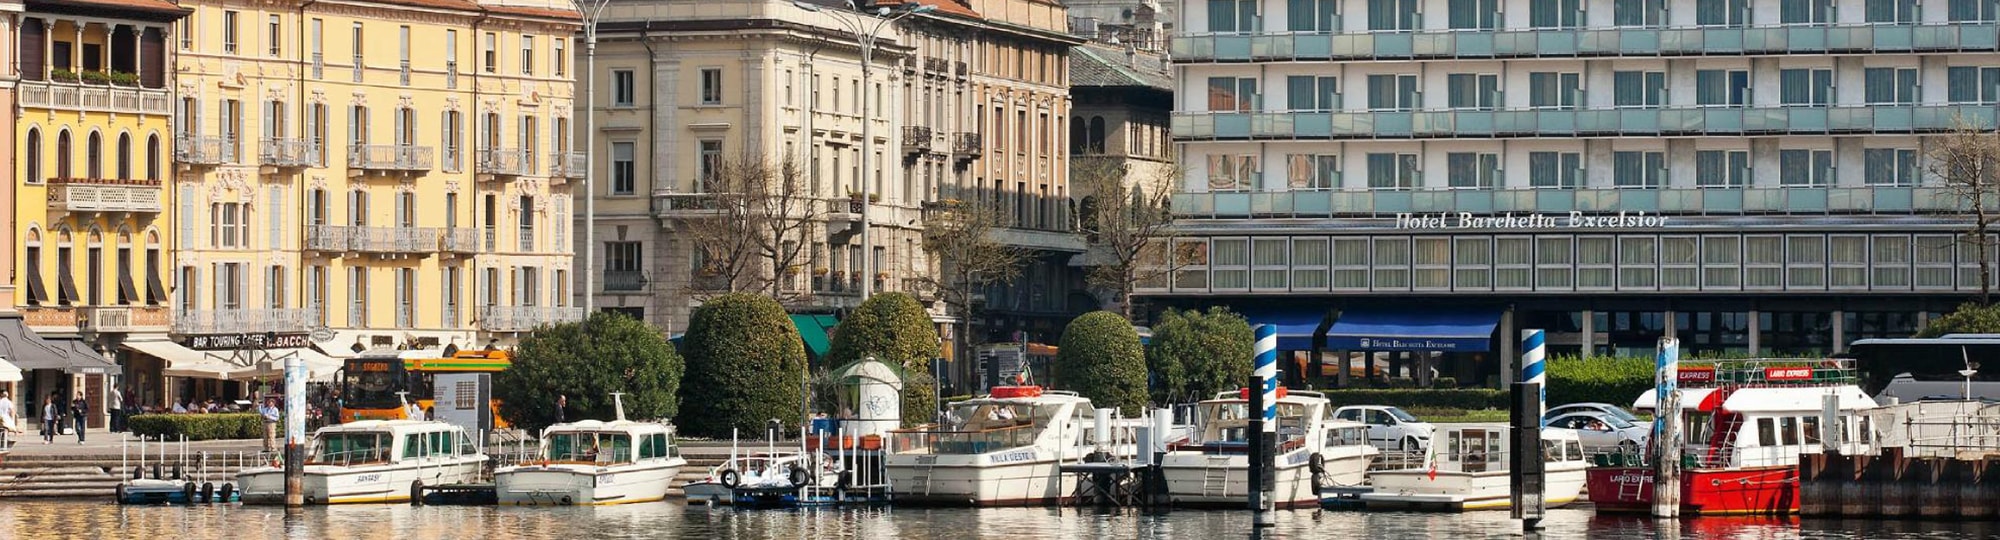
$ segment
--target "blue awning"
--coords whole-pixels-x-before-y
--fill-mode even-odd
[[[1246,309],[1240,311],[1253,327],[1260,324],[1268,324],[1276,326],[1279,350],[1292,351],[1313,350],[1312,340],[1324,322],[1329,310],[1325,308],[1297,308],[1293,309]]]
[[[1465,308],[1448,310],[1360,309],[1344,310],[1327,335],[1327,350],[1480,352],[1492,350],[1492,335],[1501,315],[1499,308]]]

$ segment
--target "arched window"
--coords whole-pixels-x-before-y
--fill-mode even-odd
[[[148,137],[146,153],[146,174],[145,179],[150,180],[159,180],[160,152],[160,140],[158,134],[153,134]]]
[[[132,157],[131,138],[129,134],[125,133],[121,133],[118,140],[117,147],[117,178],[123,180],[127,180],[131,179],[131,167]]]
[[[87,138],[87,178],[103,178],[102,171],[102,147],[101,134],[92,131]]]
[[[66,129],[59,132],[56,147],[56,176],[60,178],[67,178],[72,177],[72,157],[71,153],[72,147],[70,132]]]
[[[24,236],[25,256],[23,261],[28,289],[26,299],[27,305],[38,306],[48,299],[47,291],[42,280],[41,268],[42,264],[42,254],[41,235],[38,229],[31,227]]]
[[[38,128],[30,128],[26,135],[25,144],[26,154],[23,158],[26,162],[26,180],[30,183],[40,183],[44,181],[42,162],[44,155],[40,147],[41,140]]]
[[[1087,133],[1084,121],[1082,117],[1073,117],[1070,129],[1070,150],[1072,154],[1086,154]]]
[[[1105,152],[1106,148],[1106,125],[1103,117],[1099,116],[1095,116],[1091,118],[1089,125],[1089,146],[1091,152],[1100,154]]]

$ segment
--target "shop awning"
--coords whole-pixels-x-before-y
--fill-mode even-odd
[[[816,314],[795,314],[790,316],[809,354],[815,358],[823,358],[830,349],[830,337],[832,328],[840,321],[832,315]]]
[[[307,371],[309,381],[330,381],[334,379],[336,372],[343,367],[344,362],[309,348],[301,349],[271,349],[267,358],[261,351],[255,355],[256,363],[248,368],[241,368],[228,374],[228,378],[234,380],[276,379],[284,377],[284,364],[292,355],[299,357]]]
[[[1327,334],[1327,349],[1355,351],[1412,351],[1483,352],[1492,350],[1492,335],[1501,315],[1498,308],[1470,308],[1429,310],[1356,308],[1344,310]]]
[[[1311,350],[1314,336],[1324,324],[1328,309],[1324,307],[1310,307],[1290,309],[1247,309],[1240,311],[1252,326],[1267,324],[1276,326],[1279,350],[1294,351]]]
[[[122,343],[125,348],[164,360],[166,365],[162,372],[165,376],[213,379],[229,379],[232,373],[247,369],[229,362],[225,353],[207,353],[191,349],[174,342],[162,340],[135,340]]]
[[[24,379],[22,370],[4,359],[0,359],[0,383],[5,383],[18,382]]]
[[[68,371],[72,362],[69,358],[69,349],[67,344],[45,340],[28,330],[19,316],[0,317],[0,357],[6,360],[19,370],[32,370],[43,369]],[[102,365],[101,358],[95,364]]]

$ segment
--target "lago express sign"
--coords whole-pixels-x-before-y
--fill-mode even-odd
[[[1591,214],[1579,211],[1572,211],[1565,214],[1530,213],[1526,214],[1507,213],[1498,215],[1478,215],[1470,212],[1448,213],[1398,213],[1396,219],[1396,229],[1582,229],[1605,228],[1664,228],[1670,217],[1642,212],[1619,212],[1615,214]]]

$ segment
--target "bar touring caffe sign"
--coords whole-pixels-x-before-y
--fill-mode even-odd
[[[294,349],[307,347],[309,342],[309,334],[302,332],[293,333],[238,333],[195,335],[186,337],[186,347],[195,350],[277,349]]]
[[[1434,230],[1459,229],[1582,229],[1605,228],[1660,228],[1666,226],[1669,216],[1637,212],[1620,211],[1615,214],[1594,214],[1577,211],[1572,211],[1565,214],[1530,213],[1526,214],[1507,213],[1499,215],[1480,215],[1469,212],[1447,213],[1398,213],[1396,219],[1396,228]]]

